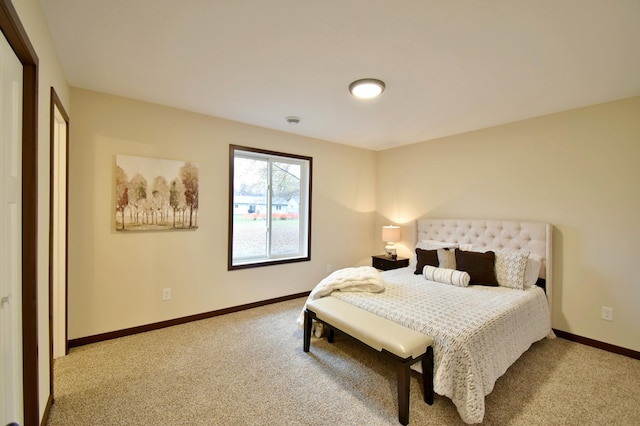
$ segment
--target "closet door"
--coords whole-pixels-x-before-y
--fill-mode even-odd
[[[22,82],[23,68],[21,63],[5,38],[0,36],[0,144],[2,152],[0,163],[0,180],[1,184],[0,201],[0,411],[0,424],[4,425],[12,422],[23,423],[22,312],[22,255],[21,232],[22,228],[21,193],[22,172],[21,168],[22,156]]]

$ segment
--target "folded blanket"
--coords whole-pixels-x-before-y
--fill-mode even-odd
[[[385,284],[379,271],[371,266],[363,266],[361,267],[354,267],[337,270],[332,273],[322,280],[311,292],[307,300],[314,300],[329,295],[334,291],[355,292],[369,292],[376,293],[384,291]],[[302,327],[304,321],[304,314],[306,307],[306,302],[297,321]]]

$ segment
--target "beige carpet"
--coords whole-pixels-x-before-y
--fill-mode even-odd
[[[338,335],[334,345],[313,338],[309,354],[302,352],[302,331],[295,322],[305,299],[289,301],[164,329],[76,348],[55,363],[55,399],[47,425],[397,425],[396,378],[394,369],[384,358],[354,342]],[[486,398],[485,425],[640,425],[640,361],[561,339],[545,340],[535,344],[497,382],[493,392]],[[419,378],[414,375],[411,386],[410,425],[463,425],[454,406],[448,398],[437,395],[433,407],[424,404]]]

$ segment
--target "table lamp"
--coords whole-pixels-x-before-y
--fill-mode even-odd
[[[395,259],[397,256],[394,242],[395,243],[401,240],[401,230],[399,226],[388,225],[390,226],[382,226],[382,240],[387,243],[385,250],[386,256]]]

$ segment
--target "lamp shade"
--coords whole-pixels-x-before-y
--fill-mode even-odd
[[[389,242],[397,242],[401,240],[401,230],[399,226],[382,226],[382,241]]]

